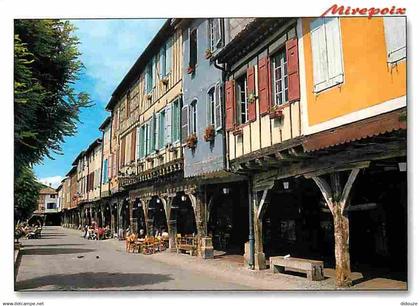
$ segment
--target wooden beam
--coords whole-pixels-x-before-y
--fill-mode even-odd
[[[361,169],[357,168],[356,168],[351,171],[351,172],[345,185],[340,199],[341,210],[342,214],[347,205],[348,207],[348,199],[351,189],[356,178]]]
[[[369,167],[371,161],[362,161],[364,162],[351,163],[347,165],[330,168],[315,171],[303,174],[305,178],[311,178],[315,176],[319,176],[333,172],[339,172],[348,171],[353,169],[356,168],[360,169]]]
[[[333,213],[332,192],[332,191],[329,185],[326,181],[326,180],[320,177],[312,177],[312,178],[317,185],[321,192],[327,204],[329,209],[330,209],[331,213]]]
[[[374,209],[378,206],[377,203],[366,203],[364,204],[350,205],[346,207],[345,211],[351,212],[352,211],[360,211]]]
[[[261,215],[261,213],[265,204],[266,199],[268,192],[269,189],[265,189],[264,191],[258,207],[257,218],[260,219]]]

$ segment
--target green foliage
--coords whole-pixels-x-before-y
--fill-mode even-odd
[[[14,103],[15,107],[15,165],[17,172],[22,167],[40,162],[44,157],[51,157],[51,153],[61,153],[61,147],[64,137],[74,135],[76,131],[79,118],[79,112],[82,107],[90,106],[87,94],[74,91],[73,86],[83,66],[79,59],[78,40],[73,34],[74,28],[68,21],[52,20],[15,20],[15,81],[14,85],[15,97]]]
[[[41,189],[42,185],[37,181],[32,169],[29,167],[22,167],[18,177],[15,178],[14,187],[14,201],[16,209],[15,218],[22,220],[27,219],[30,215],[36,208],[40,189]]]
[[[61,153],[61,146],[65,137],[74,135],[77,129],[80,109],[90,105],[89,96],[85,93],[75,91],[73,87],[83,66],[79,59],[78,40],[73,34],[74,28],[70,22],[58,20],[26,20],[15,20],[14,55],[14,118],[15,126],[14,135],[15,157],[15,200],[18,205],[27,208],[32,207],[34,197],[38,196],[34,177],[31,169],[32,165],[40,162],[46,157],[51,158],[51,153]],[[22,195],[16,193],[22,191]]]

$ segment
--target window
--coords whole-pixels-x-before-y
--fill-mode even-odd
[[[172,142],[176,142],[180,140],[180,115],[181,103],[181,99],[179,98],[172,103],[172,122],[171,127],[172,127],[171,131],[172,135],[171,134]]]
[[[109,181],[108,172],[108,159],[105,159],[103,162],[103,179],[102,183],[104,184],[108,182]]]
[[[221,94],[221,88],[219,84],[218,84],[208,90],[207,105],[207,124],[209,125],[213,125],[216,130],[222,128],[222,124],[221,120],[222,116],[221,111],[221,100],[220,102]]]
[[[160,51],[159,57],[160,61],[159,64],[160,68],[159,73],[161,79],[167,76],[171,70],[171,55],[172,57],[171,50],[171,39],[169,39],[163,46]]]
[[[162,149],[163,148],[165,144],[164,139],[165,141],[165,114],[166,116],[165,110],[163,110],[159,113],[159,117],[158,134],[157,147],[158,149]]]
[[[196,134],[197,132],[197,100],[195,99],[191,102],[190,106],[189,123],[189,133],[192,134]]]
[[[169,38],[167,42],[166,43],[165,52],[166,52],[165,56],[166,64],[165,62],[166,75],[167,75],[171,72],[172,64],[172,38]]]
[[[247,122],[248,120],[248,105],[247,101],[246,82],[246,75],[242,76],[236,80],[236,92],[237,94],[236,99],[237,103],[238,117],[237,119],[239,124],[243,124]]]
[[[122,103],[121,104],[119,111],[120,116],[119,117],[121,123],[124,119],[125,121],[126,115],[126,105],[124,102]]]
[[[209,26],[209,49],[213,52],[218,49],[221,45],[222,39],[222,19],[217,18],[213,18],[208,20]]]
[[[195,67],[197,63],[197,30],[195,29],[190,31],[189,48],[189,67],[194,68],[196,68]]]
[[[50,195],[50,198],[55,198],[55,195],[51,194],[53,195]]]
[[[149,126],[150,126],[149,122],[147,123],[145,123],[140,129],[140,133],[139,152],[139,157],[142,158],[149,154],[149,142],[150,141],[149,136]]]
[[[56,207],[56,203],[47,203],[47,209],[55,209]]]
[[[153,116],[151,120],[150,135],[151,139],[150,146],[150,153],[151,153],[157,149],[158,141],[158,116],[155,114],[153,114]]]
[[[344,76],[342,61],[342,51],[339,18],[333,17],[322,18],[318,18],[311,23],[311,41],[313,65],[314,92],[318,92],[327,88],[335,86],[343,82]]]
[[[152,68],[151,73],[152,71],[152,88],[154,88],[156,84],[156,72],[157,60],[157,56],[153,56],[152,61]]]
[[[273,91],[273,95],[274,95],[273,99],[276,105],[280,105],[288,101],[288,81],[287,68],[286,53],[284,48],[276,54],[271,58],[272,69]]]
[[[160,55],[159,57],[160,61],[159,64],[159,75],[161,79],[166,76],[166,46],[163,46],[160,51]]]
[[[384,17],[383,19],[384,23],[385,37],[387,49],[387,61],[390,63],[394,63],[402,59],[406,58],[406,21],[405,17]]]

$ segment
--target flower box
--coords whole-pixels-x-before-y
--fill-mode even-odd
[[[169,82],[169,78],[166,76],[161,79],[162,84],[167,85]]]
[[[205,59],[210,59],[211,58],[213,54],[210,49],[206,49],[205,52]]]
[[[188,136],[186,143],[186,146],[191,149],[195,148],[197,144],[197,136],[194,134],[190,134],[192,135]]]
[[[214,141],[215,137],[215,129],[212,124],[205,129],[204,139],[207,143],[208,142]]]
[[[254,103],[256,100],[257,96],[253,93],[249,93],[248,97],[247,98],[248,103]]]
[[[279,109],[275,108],[271,110],[269,114],[269,118],[272,119],[276,119],[281,118],[283,117],[283,113],[282,109]]]
[[[193,67],[189,66],[187,69],[187,73],[190,74],[192,74],[193,73],[195,69]]]
[[[236,127],[236,128],[232,130],[233,135],[235,136],[239,136],[243,135],[243,130],[242,128]]]

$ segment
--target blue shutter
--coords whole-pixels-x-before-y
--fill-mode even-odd
[[[155,114],[153,114],[153,115],[150,122],[149,135],[149,140],[150,138],[149,145],[149,153],[152,153],[155,148],[155,128],[156,130],[155,123]]]
[[[161,80],[167,74],[166,71],[166,52],[165,47],[162,47],[160,51],[159,60],[159,74]]]
[[[152,75],[152,90],[155,87],[156,83],[156,65],[157,63],[156,56],[153,56],[152,61],[152,67],[151,71]]]

